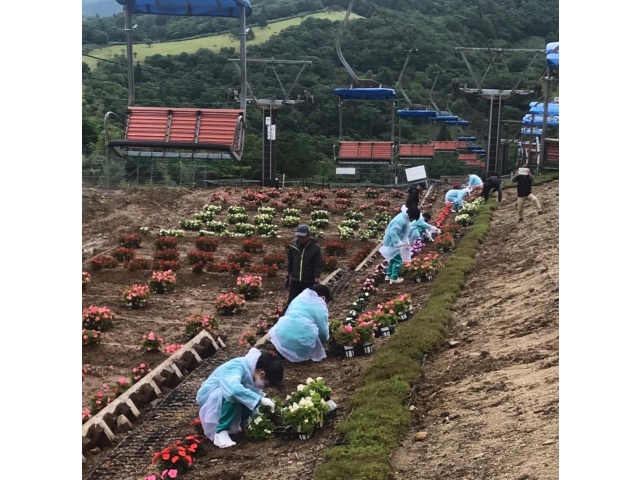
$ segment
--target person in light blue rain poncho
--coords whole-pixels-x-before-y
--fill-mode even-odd
[[[454,189],[448,191],[445,196],[445,203],[454,203],[453,210],[456,211],[462,208],[463,204],[463,200],[465,196],[469,193],[469,190],[465,188],[465,189],[454,190]]]
[[[467,186],[468,190],[472,191],[476,188],[480,188],[484,185],[481,179],[478,175],[473,174],[469,174],[469,182],[468,180]]]
[[[409,236],[411,232],[411,221],[419,219],[420,211],[417,207],[413,206],[408,208],[406,212],[402,212],[395,216],[386,228],[383,240],[383,245],[379,251],[384,258],[389,261],[385,279],[393,283],[401,283],[404,279],[398,278],[403,262],[411,262],[411,253]]]
[[[290,362],[300,362],[311,360],[318,362],[327,357],[322,344],[329,340],[329,331],[328,322],[329,314],[326,303],[332,301],[332,296],[328,286],[317,284],[306,289],[290,303],[285,313],[269,331],[270,341],[281,355]]]
[[[233,359],[216,368],[213,372],[203,383],[197,393],[196,400],[200,408],[199,416],[205,434],[217,447],[224,448],[236,445],[229,436],[240,431],[242,423],[246,423],[252,413],[261,405],[269,407],[273,410],[275,406],[274,402],[263,396],[261,389],[268,387],[277,387],[281,384],[283,377],[283,368],[281,363],[268,353],[261,353],[257,348],[252,348],[246,356]]]
[[[422,213],[417,220],[411,221],[411,226],[409,239],[411,243],[413,243],[426,237],[429,241],[433,241],[432,235],[442,233],[439,229],[426,222],[432,217],[427,213]]]

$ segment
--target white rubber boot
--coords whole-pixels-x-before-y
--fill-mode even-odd
[[[228,448],[236,445],[236,443],[230,439],[228,431],[222,431],[215,434],[213,444],[220,448]]]

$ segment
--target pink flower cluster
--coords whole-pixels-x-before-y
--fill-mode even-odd
[[[84,285],[90,283],[91,279],[91,277],[89,273],[85,271],[83,271],[82,274],[82,284]]]
[[[144,363],[141,363],[138,367],[134,367],[132,370],[131,379],[131,383],[135,383],[141,379],[143,375],[144,375],[151,372],[151,370],[150,366]]]
[[[83,424],[87,421],[92,417],[90,409],[87,408],[82,410],[82,422]]]
[[[154,474],[149,475],[144,479],[147,480],[158,480],[165,479],[166,475],[169,478],[173,479],[177,478],[178,474],[178,470],[176,469],[165,469],[158,477]]]
[[[97,307],[92,305],[87,308],[83,309],[82,318],[83,327],[92,330],[104,331],[111,324],[113,319],[115,319],[116,315],[112,310],[105,306],[101,307]]]
[[[152,331],[148,334],[143,335],[143,340],[140,348],[144,351],[150,352],[157,351],[161,351],[161,345],[163,341],[162,337],[157,337]]]
[[[82,332],[82,345],[84,346],[97,344],[101,343],[103,337],[107,338],[107,334],[102,334],[100,331],[83,329]]]
[[[236,294],[232,292],[220,295],[214,303],[214,307],[219,311],[227,309],[238,309],[243,308],[246,302],[243,297]]]
[[[257,335],[256,331],[249,330],[244,332],[239,341],[239,345],[243,346],[247,345],[254,346],[257,341]]]
[[[152,279],[158,282],[161,282],[167,284],[172,284],[176,282],[176,274],[170,270],[165,271],[156,271],[152,273]]]
[[[183,345],[181,344],[171,344],[165,348],[165,352],[170,355],[173,354],[179,350]]]
[[[257,275],[247,275],[242,277],[238,277],[237,282],[238,289],[240,294],[244,295],[246,299],[254,299],[259,297],[261,292],[262,286],[262,277]]]
[[[375,279],[371,278],[367,278],[364,282],[362,287],[362,291],[365,292],[374,293],[378,291],[378,289],[375,282]]]
[[[150,297],[150,291],[148,285],[139,285],[135,284],[127,288],[123,293],[123,300],[130,302],[135,299],[140,303],[145,303]]]

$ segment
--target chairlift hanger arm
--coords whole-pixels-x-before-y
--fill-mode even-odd
[[[433,99],[433,95],[432,94],[438,79],[440,72],[438,72],[435,79],[433,83],[429,94],[430,98],[430,102],[434,108],[438,115],[440,115],[440,111],[438,107]]]
[[[409,108],[411,108],[413,104],[406,93],[402,87],[402,78],[409,63],[411,57],[414,52],[418,50],[414,49],[410,49],[409,51],[402,70],[400,74],[396,85],[399,89],[408,105]]]
[[[517,90],[517,89],[524,78],[527,72],[533,64],[540,52],[536,52],[531,61],[522,73],[519,78],[512,90]]]
[[[343,21],[340,28],[338,36],[336,40],[336,51],[339,58],[341,62],[356,85],[360,82],[358,78],[345,59],[342,53],[341,48],[341,41],[347,24],[354,5],[357,0],[351,0],[348,7]]]

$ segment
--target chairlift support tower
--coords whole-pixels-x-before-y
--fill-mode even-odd
[[[245,59],[245,63],[253,63],[266,65],[265,73],[270,66],[274,73],[282,90],[283,99],[258,99],[248,81],[245,79],[244,91],[248,93],[249,98],[245,99],[246,103],[252,104],[262,111],[262,136],[263,140],[261,184],[264,187],[275,187],[277,183],[276,175],[277,167],[276,153],[277,119],[278,110],[287,105],[292,106],[312,102],[314,97],[305,90],[305,95],[294,100],[289,98],[302,73],[307,65],[312,65],[311,61],[279,60],[273,59]],[[285,89],[275,69],[275,65],[300,65],[300,69],[295,79],[287,91]],[[230,59],[241,73],[241,67],[242,59]]]
[[[503,160],[500,149],[502,116],[505,102],[516,96],[526,96],[535,94],[536,90],[524,89],[519,89],[522,80],[539,55],[544,53],[545,49],[516,49],[494,48],[464,47],[454,47],[460,53],[470,73],[476,88],[469,88],[466,83],[463,88],[458,88],[461,93],[479,95],[488,100],[490,105],[488,136],[486,151],[486,169],[485,173],[487,177],[491,174],[503,174]],[[515,52],[532,53],[533,57],[511,89],[498,89],[486,88],[482,86],[489,72],[494,59],[500,54]],[[480,81],[464,52],[479,51],[488,52],[491,56],[491,64],[487,69]]]

